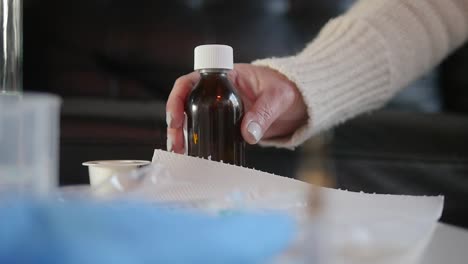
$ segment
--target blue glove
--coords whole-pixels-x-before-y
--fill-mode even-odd
[[[292,242],[295,227],[292,219],[284,215],[276,214],[253,214],[243,213],[221,216],[213,216],[192,212],[172,211],[165,209],[159,209],[147,204],[129,202],[123,203],[93,203],[82,201],[62,202],[42,202],[30,200],[17,201],[0,204],[0,263],[86,264],[93,263],[131,264],[148,263],[228,263],[265,263],[286,248]]]

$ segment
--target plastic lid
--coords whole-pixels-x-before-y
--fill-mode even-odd
[[[194,55],[194,70],[209,69],[226,69],[233,70],[233,51],[232,47],[225,45],[203,45],[195,48]]]

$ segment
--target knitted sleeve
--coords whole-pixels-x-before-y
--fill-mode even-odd
[[[309,118],[307,123],[290,136],[261,141],[261,145],[271,145],[281,147],[294,147],[301,144],[311,136],[336,125],[359,114],[381,107],[398,91],[436,65],[449,53],[461,45],[468,37],[468,0],[361,0],[344,15],[329,21],[314,40],[301,52],[295,56],[257,60],[252,64],[269,67],[279,71],[295,83],[302,94],[308,109]]]

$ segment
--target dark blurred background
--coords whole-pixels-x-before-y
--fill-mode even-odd
[[[353,0],[179,0],[166,1],[144,0],[82,0],[78,1],[56,0],[24,0],[24,90],[45,91],[58,94],[63,98],[61,125],[61,185],[87,183],[87,171],[80,163],[89,160],[114,159],[151,159],[154,148],[165,148],[165,101],[176,78],[191,71],[193,66],[193,48],[199,44],[220,43],[234,46],[236,62],[248,62],[259,58],[291,55],[301,50],[329,19],[342,13],[352,4]],[[248,147],[248,166],[288,177],[296,177],[300,171],[313,169],[320,153],[326,153],[325,166],[336,181],[337,187],[357,191],[404,194],[447,195],[444,221],[468,227],[468,119],[468,48],[464,47],[448,58],[443,64],[403,91],[384,109],[349,122],[324,136],[318,137],[295,151]]]

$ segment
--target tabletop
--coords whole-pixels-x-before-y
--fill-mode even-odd
[[[453,264],[459,264],[466,263],[468,258],[468,230],[444,224],[438,224],[432,239],[426,250],[425,254],[421,263],[426,264],[438,264],[442,263]]]

